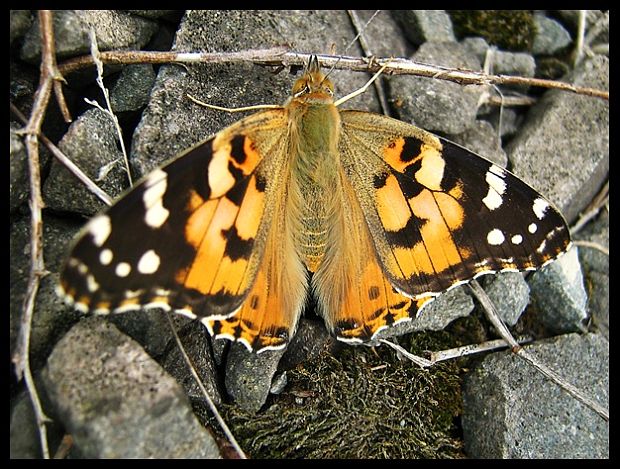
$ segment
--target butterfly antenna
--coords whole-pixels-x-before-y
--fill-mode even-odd
[[[356,43],[367,27],[373,20],[382,10],[376,10],[359,31],[356,35],[345,48],[342,54],[340,54],[337,60],[331,67],[325,75],[324,79],[328,78],[328,77],[342,58],[342,56],[346,54],[349,49]]]

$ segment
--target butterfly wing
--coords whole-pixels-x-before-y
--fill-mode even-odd
[[[406,123],[374,114],[370,120],[367,113],[356,111],[341,111],[342,127],[339,149],[342,168],[356,196],[379,263],[390,284],[407,297],[422,298],[435,295],[484,273],[537,269],[566,250],[570,242],[567,226],[560,213],[532,188],[507,171],[459,146]]]
[[[341,170],[337,182],[337,187],[333,191],[335,209],[330,215],[325,255],[312,279],[312,289],[318,301],[319,312],[323,317],[329,330],[337,336],[339,340],[355,343],[368,340],[381,329],[411,318],[411,311],[417,311],[432,298],[415,300],[403,295],[396,290],[384,273],[376,253],[368,226],[364,219],[361,205],[354,188],[346,174]]]
[[[273,214],[267,208],[278,195],[267,177],[285,153],[286,118],[284,109],[275,109],[249,116],[190,149],[163,167],[154,171],[105,212],[93,218],[79,235],[64,266],[61,277],[61,292],[80,309],[102,313],[123,311],[148,306],[171,308],[192,317],[217,319],[230,316],[238,309],[254,283],[263,256]]]

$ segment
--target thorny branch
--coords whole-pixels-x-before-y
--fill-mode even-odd
[[[480,72],[421,63],[402,58],[366,58],[317,54],[321,66],[357,71],[376,72],[385,65],[385,74],[407,74],[451,81],[464,85],[470,84],[487,85],[523,85],[559,89],[593,97],[609,100],[609,91],[577,86],[568,83],[552,80],[515,76],[488,74]],[[302,66],[309,60],[310,54],[289,52],[284,47],[224,53],[220,52],[161,52],[139,51],[114,51],[102,52],[99,57],[104,64],[126,64],[149,63],[153,64],[176,63],[219,63],[252,62],[264,65],[277,66]],[[67,74],[84,67],[93,65],[92,56],[83,56],[65,61],[60,67],[61,72]]]
[[[46,273],[43,256],[42,241],[42,209],[44,205],[41,195],[38,139],[52,89],[62,76],[56,67],[52,18],[50,11],[44,10],[39,12],[40,27],[42,43],[42,55],[40,69],[40,82],[34,97],[34,102],[29,121],[24,130],[28,155],[30,195],[31,229],[30,249],[31,265],[16,349],[12,358],[18,379],[24,378],[33,407],[38,428],[42,453],[44,458],[49,459],[49,453],[45,423],[50,420],[43,411],[30,368],[29,357],[29,349],[35,300],[41,279]],[[62,93],[57,90],[56,94],[57,100]],[[62,108],[63,99],[59,103]]]

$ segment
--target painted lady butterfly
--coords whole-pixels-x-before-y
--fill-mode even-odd
[[[283,348],[292,336],[308,295],[314,296],[328,329],[342,341],[356,343],[371,340],[379,330],[415,317],[436,295],[485,273],[539,269],[565,251],[570,244],[569,231],[561,214],[543,197],[511,173],[457,145],[404,122],[373,113],[338,109],[333,99],[333,84],[320,70],[317,58],[312,57],[302,77],[296,81],[287,104],[246,117],[193,147],[142,180],[107,211],[93,218],[81,232],[64,266],[61,278],[61,292],[77,309],[105,313],[160,306],[202,321],[214,337],[240,341],[253,351]]]

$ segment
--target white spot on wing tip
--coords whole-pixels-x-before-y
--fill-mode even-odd
[[[109,249],[105,249],[100,252],[99,259],[101,264],[104,265],[108,265],[112,262],[113,258],[113,254],[111,250]]]
[[[108,238],[112,230],[110,217],[106,215],[99,215],[95,217],[88,223],[87,228],[88,232],[92,235],[94,244],[99,247],[103,245]]]
[[[160,257],[151,249],[143,254],[140,259],[137,266],[138,271],[142,274],[151,274],[155,273],[158,269],[160,264]]]
[[[546,210],[549,208],[549,203],[545,200],[540,198],[536,198],[538,199],[535,199],[532,207],[534,213],[539,220],[541,220],[544,218]]]
[[[517,234],[518,235],[514,235],[511,239],[511,242],[516,245],[520,245],[523,240],[523,238],[522,236]]]
[[[158,228],[162,226],[168,218],[170,213],[167,209],[163,207],[163,197],[167,188],[167,175],[162,169],[155,169],[147,178],[145,182],[146,189],[143,194],[143,200],[146,211],[145,216],[145,221],[151,228]]]
[[[116,267],[115,271],[116,275],[120,277],[124,277],[128,276],[131,271],[131,267],[128,263],[124,262],[120,262]]]
[[[500,245],[504,242],[505,238],[504,235],[501,230],[497,229],[493,229],[488,233],[487,238],[487,242],[492,245]]]

